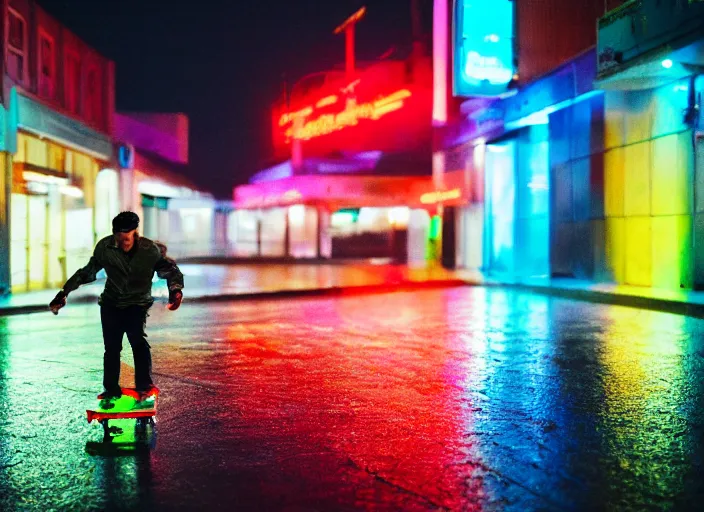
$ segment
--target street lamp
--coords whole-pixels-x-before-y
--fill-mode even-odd
[[[348,77],[350,77],[354,74],[355,68],[355,56],[354,47],[355,43],[354,34],[355,25],[363,17],[366,12],[366,7],[362,7],[332,32],[336,35],[344,31],[345,32],[346,48],[346,72]]]

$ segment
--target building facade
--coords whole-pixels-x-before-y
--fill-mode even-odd
[[[62,282],[90,255],[96,239],[96,205],[103,202],[106,188],[98,189],[95,184],[114,166],[111,135],[114,110],[114,65],[74,35],[30,0],[8,0],[3,3],[4,33],[3,105],[4,109],[3,156],[5,163],[5,196],[3,243],[5,270],[1,273],[3,290],[17,292],[54,286]]]
[[[345,69],[315,73],[300,80],[272,108],[273,163],[256,174],[249,184],[235,188],[234,235],[239,256],[304,258],[357,257],[388,257],[400,260],[416,259],[425,261],[428,239],[433,232],[431,217],[435,215],[432,192],[432,132],[430,124],[432,100],[432,67],[429,52],[417,43],[412,49],[400,50],[381,61],[355,63],[349,47]]]
[[[475,268],[510,279],[541,276],[571,277],[593,281],[672,289],[702,287],[697,177],[700,115],[702,4],[698,2],[617,2],[585,23],[598,28],[590,33],[572,25],[575,55],[565,60],[561,50],[531,56],[543,67],[522,79],[520,70],[535,70],[524,49],[542,45],[522,40],[521,28],[534,26],[522,17],[531,1],[516,2],[516,36],[520,43],[512,86],[491,96],[459,97],[448,93],[447,114],[438,124],[438,151],[445,158],[444,176],[460,173],[472,177],[478,192],[470,203],[455,207],[444,221],[448,242],[445,265]],[[571,7],[558,2],[552,8],[566,17]],[[447,51],[457,51],[458,41],[453,41]],[[536,4],[532,15],[540,15],[541,5]],[[553,24],[544,37],[553,37]],[[603,10],[603,1],[593,7]],[[451,74],[447,82],[459,80]]]
[[[189,131],[189,120],[184,114],[146,113],[116,113],[114,131],[119,172],[119,186],[111,190],[118,192],[120,209],[136,212],[142,220],[141,231],[146,237],[163,242],[173,257],[204,256],[223,252],[216,234],[216,226],[220,227],[216,216],[221,209],[211,194],[200,189],[185,177],[185,167],[188,163]],[[105,211],[101,218],[107,221],[112,218],[113,212]]]

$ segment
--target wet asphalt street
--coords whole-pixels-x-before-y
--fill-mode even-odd
[[[665,509],[698,510],[704,490],[702,463],[704,432],[704,321],[656,312],[560,300],[508,290],[467,287],[406,293],[184,306],[174,314],[155,304],[148,325],[156,382],[162,391],[158,417],[158,439],[155,451],[118,457],[87,455],[85,442],[102,438],[100,426],[85,421],[85,409],[93,405],[102,380],[102,341],[96,305],[68,305],[57,318],[48,313],[0,318],[0,510],[515,510],[594,510]],[[132,385],[131,354],[126,339],[122,370],[123,385]]]

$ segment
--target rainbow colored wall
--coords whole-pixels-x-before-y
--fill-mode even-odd
[[[692,264],[692,200],[694,188],[692,133],[684,123],[683,113],[687,105],[689,83],[685,80],[669,84],[654,90],[605,93],[604,146],[605,263],[609,274],[616,283],[676,289],[692,287],[693,282]]]
[[[693,283],[692,222],[694,184],[692,134],[682,117],[687,104],[689,80],[682,80],[656,89],[636,91],[608,91],[550,115],[550,156],[553,215],[551,221],[551,269],[553,274],[624,284],[674,289],[691,287]]]

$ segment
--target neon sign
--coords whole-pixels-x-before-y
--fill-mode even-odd
[[[514,51],[514,0],[461,0],[456,3],[455,19],[454,64],[453,78],[455,96],[496,96],[504,93],[515,74]]]
[[[492,85],[503,85],[508,83],[513,77],[513,70],[504,66],[497,57],[485,57],[474,51],[469,51],[466,57],[464,73],[472,81],[480,82],[484,80],[488,81]]]
[[[355,126],[362,120],[377,120],[386,115],[402,108],[405,104],[405,100],[411,96],[411,92],[407,89],[402,89],[390,94],[379,98],[373,102],[358,103],[352,97],[346,100],[343,110],[335,113],[324,113],[311,120],[306,119],[317,109],[331,106],[339,103],[339,98],[334,95],[325,97],[316,103],[315,108],[310,106],[292,113],[284,113],[279,119],[278,123],[281,128],[290,125],[285,131],[287,141],[293,138],[303,140],[309,140],[316,137],[330,134],[348,127]]]
[[[425,193],[421,195],[420,200],[421,204],[433,204],[456,199],[460,198],[462,194],[460,188],[456,188],[446,191],[437,191]]]

